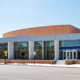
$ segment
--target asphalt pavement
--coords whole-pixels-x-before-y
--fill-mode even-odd
[[[47,67],[43,66],[45,67],[39,66],[24,66],[20,65],[22,66],[16,65],[17,66],[11,65],[0,65],[0,80],[80,80],[80,68],[71,68],[57,67],[51,67],[47,66],[49,67],[45,66]]]

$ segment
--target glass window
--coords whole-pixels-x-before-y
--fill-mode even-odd
[[[24,46],[27,46],[27,42],[23,42],[22,45],[22,46],[26,47]]]
[[[8,46],[4,47],[4,50],[8,50],[7,47]]]
[[[6,43],[4,43],[4,46],[8,46],[8,44]]]
[[[42,42],[38,42],[39,46],[42,46]]]
[[[14,47],[14,50],[17,51],[18,49],[18,47]]]
[[[54,59],[54,41],[44,41],[44,59],[50,59],[48,60],[53,59]]]
[[[66,46],[72,46],[73,44],[73,40],[67,40],[66,42]]]
[[[64,47],[66,43],[66,41],[61,41],[61,46]]]
[[[50,46],[54,46],[54,42],[50,42]]]
[[[44,45],[49,46],[50,46],[50,42],[49,41],[45,41],[44,44]]]
[[[17,45],[18,47],[18,43],[14,43],[15,48]]]
[[[2,42],[1,47],[4,47],[4,44]]]
[[[80,50],[77,50],[77,59],[80,60]]]
[[[29,59],[29,51],[26,51],[25,54],[25,59]]]
[[[76,46],[77,44],[77,40],[73,40],[73,42],[72,46]]]
[[[49,58],[54,59],[55,55],[54,54],[54,50],[51,50],[51,56],[50,54],[51,57]]]
[[[22,47],[22,43],[18,43],[18,47]]]
[[[63,50],[60,50],[59,53],[59,60],[63,60]]]
[[[59,46],[62,46],[61,43],[63,41],[59,41]]]
[[[51,49],[54,49],[54,46],[51,46]]]
[[[59,41],[59,46],[63,47],[76,46],[78,44],[79,46],[80,42],[79,44],[80,41],[74,40],[66,40],[64,41]]]
[[[42,42],[38,41],[40,42],[35,42],[35,45],[38,46],[42,46]]]
[[[34,42],[34,51],[36,52],[35,59],[42,59],[42,41],[36,41],[38,42]]]
[[[8,43],[1,43],[0,46],[0,59],[4,59],[5,58],[4,53],[5,50],[8,50]],[[8,57],[9,56],[5,57],[8,58]]]
[[[78,40],[77,41],[77,46],[80,46],[80,39]]]
[[[17,52],[17,54],[13,53],[15,54],[14,57],[16,56],[17,59],[29,59],[29,55],[28,46],[28,42],[15,42],[14,45],[14,52]]]
[[[42,59],[42,49],[39,49],[39,59]]]
[[[14,59],[18,59],[18,51],[14,51]]]

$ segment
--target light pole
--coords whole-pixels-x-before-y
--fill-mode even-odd
[[[36,52],[33,52],[34,56],[34,67],[35,65],[35,58]]]

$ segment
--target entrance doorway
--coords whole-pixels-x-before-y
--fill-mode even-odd
[[[63,59],[76,60],[77,58],[77,51],[75,50],[64,50],[63,53]]]

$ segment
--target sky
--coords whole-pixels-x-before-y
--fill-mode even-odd
[[[64,25],[69,24],[80,29],[80,0],[0,0],[0,38],[2,38],[4,33],[11,31],[12,31],[16,30],[21,29],[36,27],[44,26],[55,25]]]

